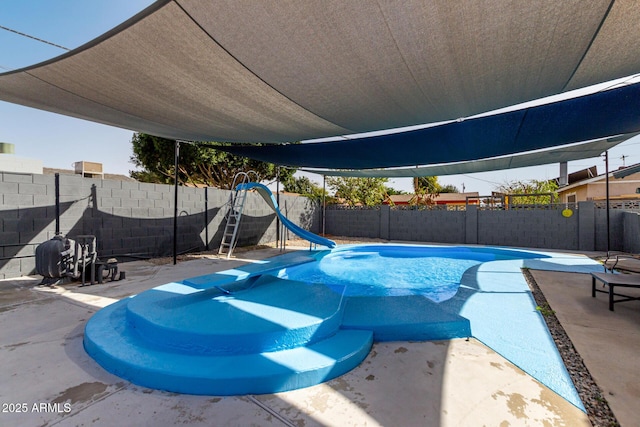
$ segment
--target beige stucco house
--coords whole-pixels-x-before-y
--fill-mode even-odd
[[[602,174],[597,176],[578,181],[558,189],[559,201],[562,203],[572,203],[584,201],[592,201],[605,200],[606,196],[606,175]],[[640,199],[640,172],[634,173],[623,178],[618,179],[614,177],[614,172],[609,172],[609,191],[610,199]]]

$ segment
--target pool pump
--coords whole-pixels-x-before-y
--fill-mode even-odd
[[[73,240],[58,234],[51,239],[42,243],[36,247],[35,253],[36,263],[36,272],[44,277],[40,285],[50,286],[60,283],[68,278],[77,279],[81,277],[84,284],[87,268],[89,268],[91,283],[93,283],[95,275],[95,264],[97,259],[96,242],[96,237],[91,235],[83,235],[77,236],[77,240]]]

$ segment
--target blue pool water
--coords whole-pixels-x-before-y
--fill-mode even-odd
[[[422,295],[435,302],[445,301],[453,297],[458,290],[462,276],[468,269],[482,263],[490,261],[529,258],[531,254],[520,251],[482,248],[386,245],[369,245],[365,246],[354,246],[331,251],[320,258],[318,262],[304,264],[287,268],[279,273],[279,277],[292,280],[338,287],[346,286],[345,296],[389,296]]]

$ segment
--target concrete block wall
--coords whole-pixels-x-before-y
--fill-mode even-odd
[[[390,207],[350,209],[327,207],[326,231],[330,234],[354,237],[365,237],[404,241],[443,243],[474,244],[588,251],[606,251],[606,211],[598,208],[591,202],[580,202],[577,209],[573,209],[572,215],[567,217],[561,213],[567,207],[562,204],[543,209],[482,210],[472,205],[465,211],[428,210],[415,210]],[[610,215],[611,250],[639,252],[640,239],[638,214],[612,208]]]
[[[283,213],[298,225],[314,233],[321,233],[322,206],[319,202],[315,202],[305,197],[286,195],[281,195],[280,206]]]
[[[590,251],[596,249],[595,232],[596,222],[594,202],[583,202],[579,204],[580,210],[578,213],[578,249]]]
[[[97,236],[99,256],[106,258],[112,256],[164,256],[172,254],[173,234],[174,195],[172,186],[125,181],[90,179],[72,175],[60,175],[60,205],[71,204],[60,214],[60,232],[71,238],[78,235],[88,234]],[[204,248],[205,242],[200,237],[200,232],[204,227],[204,198],[203,189],[180,187],[178,201],[178,235],[177,246],[179,252]]]
[[[60,175],[59,197],[60,203],[60,232],[70,238],[88,234],[97,236],[99,258],[104,259],[114,256],[123,259],[139,256],[170,256],[173,248],[174,186],[168,185],[84,178],[78,175]],[[55,235],[55,175],[0,173],[0,279],[35,273],[35,247]],[[220,244],[225,224],[224,217],[230,192],[225,190],[183,187],[179,187],[178,196],[177,249],[181,252],[204,250],[209,242],[209,249],[216,249]],[[250,245],[275,241],[276,232],[275,215],[260,196],[249,193],[239,235],[239,245]],[[321,210],[306,198],[281,195],[281,206],[286,206],[291,221],[317,232],[320,228]]]
[[[636,254],[640,253],[640,212],[625,212],[622,214],[623,230],[623,251]]]
[[[393,209],[390,218],[389,235],[393,236],[393,240],[398,240],[449,243],[457,243],[465,241],[465,211],[429,210]]]
[[[578,249],[578,214],[567,218],[562,215],[563,206],[556,209],[534,209],[528,210],[524,209],[497,211],[482,210],[478,211],[478,244],[491,245],[501,245],[557,249]]]
[[[606,210],[597,208],[592,202],[582,202],[569,218],[562,216],[563,206],[547,210],[529,210],[485,211],[471,205],[467,211],[393,209],[387,206],[371,208],[346,208],[326,207],[325,231],[330,235],[441,243],[478,244],[577,250],[606,250]],[[174,186],[124,181],[90,179],[72,175],[60,175],[60,232],[71,238],[85,233],[97,236],[99,257],[104,258],[124,255],[169,256],[173,251]],[[55,235],[55,179],[53,175],[24,174],[0,172],[0,279],[30,274],[35,271],[35,247]],[[178,251],[183,252],[218,247],[222,239],[225,209],[230,192],[214,189],[179,187],[178,204]],[[259,195],[249,192],[241,225],[238,244],[242,246],[266,243],[276,241],[276,217]],[[610,212],[611,250],[640,253],[640,217],[638,213],[613,208]],[[322,225],[322,208],[307,198],[281,195],[280,204],[282,212],[295,223],[320,234]]]
[[[55,217],[54,201],[55,197],[53,178],[41,175],[6,173],[0,172],[0,279],[8,277],[20,276],[25,271],[32,271],[35,267],[35,248],[38,243],[50,239],[55,233],[55,224],[51,224]]]
[[[380,225],[381,212],[381,208],[357,208],[327,207],[326,212],[325,230],[327,234],[338,236],[360,237],[371,238],[380,238],[381,223]]]
[[[610,217],[610,246],[612,251],[623,251],[625,238],[624,225],[624,217],[625,211],[617,209],[610,209],[609,215]],[[606,215],[606,209],[595,209],[596,226],[595,231],[596,250],[603,251],[607,251],[607,238]]]

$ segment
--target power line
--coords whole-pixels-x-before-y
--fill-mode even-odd
[[[479,178],[471,176],[467,174],[460,174],[463,176],[480,181],[482,181],[486,183],[497,185],[501,185],[500,184],[499,182],[491,181],[484,179]]]
[[[0,29],[2,29],[19,35],[25,37],[44,43],[64,50],[69,51],[70,49],[65,47],[33,36],[23,33],[19,31],[8,28],[1,25],[0,24]]]

